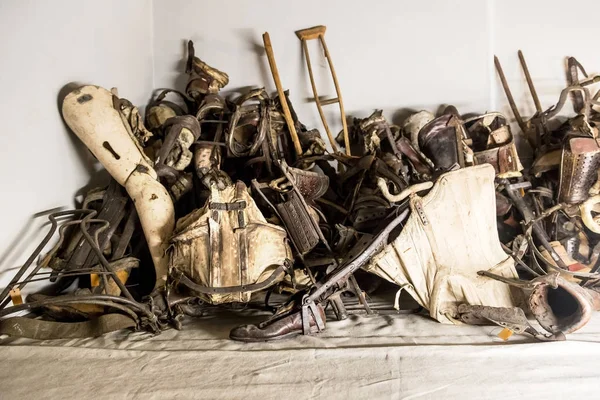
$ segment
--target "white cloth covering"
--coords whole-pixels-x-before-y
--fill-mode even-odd
[[[540,343],[523,336],[514,335],[505,343],[495,336],[501,328],[439,324],[425,314],[403,316],[392,309],[394,293],[372,304],[380,311],[378,316],[353,315],[346,321],[330,321],[322,334],[277,342],[247,344],[228,340],[229,329],[241,323],[253,323],[264,319],[265,312],[215,310],[200,318],[187,318],[184,331],[169,330],[153,337],[144,333],[118,332],[94,339],[62,340],[37,342],[21,339],[0,341],[0,399],[32,398],[149,399],[185,398],[206,399],[305,399],[312,398],[345,399],[597,399],[600,355],[600,319],[595,318],[583,329],[568,336],[568,342]]]

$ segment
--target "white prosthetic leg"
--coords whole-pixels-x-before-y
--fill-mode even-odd
[[[151,160],[146,157],[133,134],[125,116],[118,108],[120,103],[117,97],[107,90],[97,86],[84,86],[68,94],[63,103],[62,108],[63,117],[70,128],[84,143],[117,182],[124,186],[135,205],[153,261],[156,272],[155,289],[165,285],[168,271],[168,259],[166,252],[174,227],[174,205],[165,187],[159,182]]]

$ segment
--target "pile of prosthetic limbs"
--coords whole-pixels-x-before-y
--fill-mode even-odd
[[[124,328],[159,332],[170,327],[181,329],[183,318],[193,317],[208,307],[238,307],[266,294],[265,308],[274,314],[259,325],[242,325],[230,331],[231,340],[264,341],[319,332],[326,328],[326,307],[340,320],[348,317],[344,301],[354,296],[370,315],[369,295],[363,288],[375,281],[388,282],[409,293],[424,311],[440,323],[500,325],[506,334],[528,334],[540,340],[559,340],[585,325],[600,304],[598,284],[600,260],[600,156],[598,98],[589,88],[599,80],[588,75],[574,58],[569,59],[568,82],[556,105],[543,112],[523,60],[523,64],[538,112],[525,121],[516,108],[498,60],[497,68],[520,130],[536,157],[530,167],[523,168],[508,119],[498,112],[463,116],[451,105],[436,115],[424,110],[409,116],[400,126],[389,123],[381,111],[346,122],[339,85],[330,63],[338,97],[328,102],[338,104],[344,129],[334,138],[317,100],[328,138],[302,124],[281,84],[269,38],[265,33],[265,46],[278,91],[275,96],[258,87],[233,98],[220,94],[230,77],[196,57],[193,42],[188,44],[186,89],[159,91],[141,116],[139,109],[112,90],[87,85],[68,93],[62,104],[62,115],[68,126],[113,178],[108,185],[88,191],[79,208],[50,215],[51,228],[44,240],[3,291],[0,300],[0,333],[37,339],[89,337]],[[301,42],[324,35],[324,26],[298,32]],[[23,296],[28,283],[43,280],[49,283],[42,291]],[[570,98],[575,114],[564,118],[558,114]],[[288,298],[276,308],[269,305],[271,292]]]

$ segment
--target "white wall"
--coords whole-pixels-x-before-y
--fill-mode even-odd
[[[152,0],[109,0],[95,1],[63,0],[56,1],[34,0],[1,0],[0,5],[0,172],[2,179],[0,202],[1,227],[0,234],[0,271],[15,267],[27,257],[33,247],[16,238],[20,231],[29,240],[37,241],[36,233],[47,217],[33,218],[34,213],[57,207],[73,208],[75,192],[89,182],[91,172],[96,168],[94,159],[66,129],[59,112],[58,97],[62,87],[71,82],[92,83],[108,87],[118,86],[121,95],[137,103],[146,104],[152,84]]]
[[[596,51],[595,38],[599,32],[597,15],[600,10],[600,2],[593,0],[582,0],[572,3],[557,0],[549,1],[536,0],[532,1],[503,0],[490,3],[490,13],[494,18],[494,26],[491,44],[495,52],[501,61],[506,77],[520,112],[525,119],[535,114],[535,106],[519,63],[517,51],[522,50],[528,65],[543,111],[555,105],[566,82],[566,58],[573,55],[584,66],[588,74],[600,73],[600,57]],[[508,102],[498,79],[492,88],[496,93],[492,95],[492,107],[512,117]],[[567,115],[572,114],[572,108],[568,102],[560,114]],[[596,84],[590,87],[593,92],[600,89],[600,85]],[[522,152],[529,155],[528,146],[521,146]],[[513,131],[519,131],[513,120]],[[532,158],[523,160],[528,163]]]
[[[558,0],[548,1],[538,0],[534,1],[500,0],[492,3],[494,19],[493,42],[494,51],[500,59],[509,84],[521,111],[526,116],[532,115],[535,111],[517,55],[519,48],[523,51],[544,110],[557,103],[560,92],[565,86],[565,73],[566,57],[575,56],[583,65],[589,73],[600,73],[600,56],[597,49],[596,40],[600,32],[598,16],[600,11],[600,2],[593,0],[579,0],[575,2],[567,2]],[[497,85],[497,105],[504,112],[509,113],[508,104],[498,80]]]
[[[510,84],[524,115],[532,115],[533,107],[517,57],[518,48],[524,51],[544,108],[555,103],[565,83],[564,63],[567,56],[576,56],[590,72],[600,71],[600,60],[595,49],[598,35],[597,15],[600,10],[600,1],[582,0],[571,5],[561,0],[470,0],[454,1],[438,0],[416,1],[382,0],[319,0],[285,1],[275,0],[229,1],[154,0],[154,80],[157,87],[183,87],[185,80],[182,74],[186,39],[196,42],[196,53],[200,58],[230,75],[229,89],[251,86],[263,86],[275,91],[262,43],[262,32],[269,31],[283,84],[291,90],[291,98],[303,122],[312,127],[322,128],[315,105],[306,100],[312,93],[299,42],[293,31],[316,25],[327,25],[326,38],[341,86],[347,113],[354,116],[367,116],[374,108],[382,108],[390,121],[399,122],[409,109],[437,110],[440,104],[453,103],[462,113],[500,110],[512,118],[493,66],[493,54],[499,55]],[[327,77],[326,61],[314,51],[313,62],[319,75]],[[328,89],[319,94],[330,95],[335,92],[328,80],[319,85]],[[333,116],[337,106],[329,106]]]
[[[271,91],[275,90],[263,47],[262,32],[269,31],[283,85],[291,90],[290,97],[303,122],[310,126],[321,127],[315,104],[305,101],[312,94],[299,39],[293,34],[297,30],[317,25],[327,25],[326,39],[341,87],[347,114],[364,115],[377,108],[383,108],[393,121],[402,108],[435,108],[441,103],[453,103],[462,111],[476,110],[489,103],[489,61],[487,11],[486,1],[474,0],[451,2],[443,0],[413,1],[380,0],[376,1],[314,0],[292,1],[267,0],[228,2],[216,0],[195,1],[177,0],[154,0],[154,22],[155,82],[157,87],[185,84],[185,79],[179,79],[184,68],[185,40],[191,39],[195,41],[197,55],[207,63],[228,73],[230,77],[229,89],[251,86],[265,86]],[[326,61],[314,46],[311,58],[315,71],[327,78]],[[322,95],[334,95],[333,87],[329,80],[321,83]],[[334,104],[329,110],[337,110]]]

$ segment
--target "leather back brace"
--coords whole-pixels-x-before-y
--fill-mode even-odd
[[[429,310],[432,318],[444,323],[456,322],[458,304],[463,304],[508,307],[515,306],[518,299],[518,292],[513,292],[508,285],[477,274],[478,270],[488,270],[496,274],[512,278],[517,276],[513,260],[503,252],[498,238],[495,213],[494,169],[489,163],[443,174],[425,197],[412,196],[410,203],[411,214],[399,236],[372,259],[365,269],[406,289],[420,305]]]
[[[285,230],[278,226],[268,223],[249,194],[243,182],[239,181],[235,184],[219,191],[213,184],[209,200],[204,207],[195,211],[179,220],[169,250],[171,275],[185,285],[196,295],[202,299],[213,304],[233,302],[249,302],[252,291],[261,290],[283,279],[287,260],[292,258]]]

